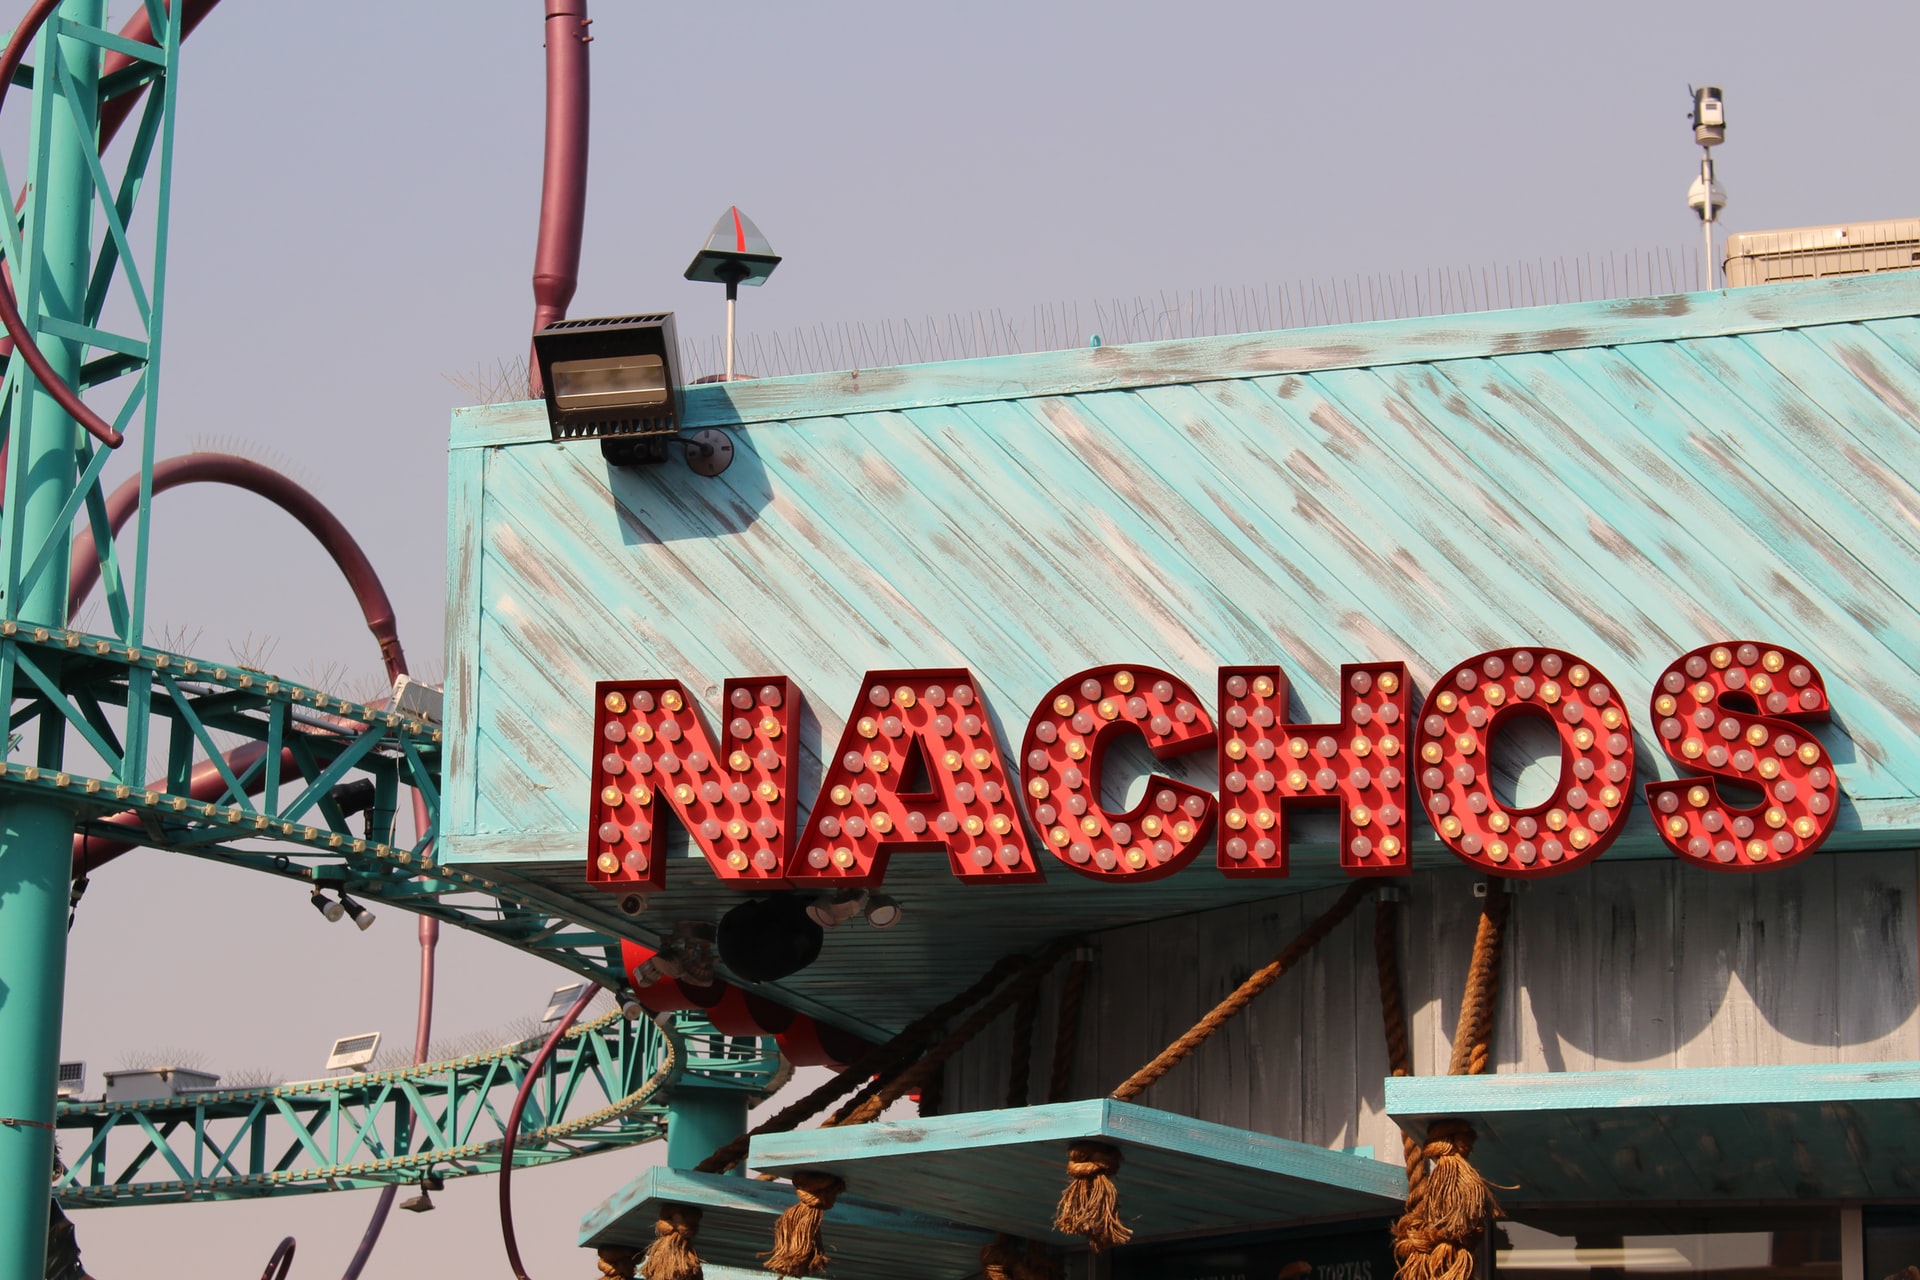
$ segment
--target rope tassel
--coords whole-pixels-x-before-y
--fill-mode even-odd
[[[983,1280],[1061,1280],[1061,1268],[1049,1249],[1038,1241],[1021,1239],[1002,1232],[997,1234],[980,1252]]]
[[[636,1250],[618,1246],[602,1246],[597,1251],[598,1273],[607,1280],[634,1280],[639,1255]]]
[[[693,1245],[702,1217],[700,1209],[667,1203],[661,1207],[655,1224],[655,1237],[640,1266],[646,1280],[703,1280],[702,1264]]]
[[[980,1261],[984,1280],[1020,1280],[1017,1273],[1022,1261],[1019,1243],[1015,1238],[1004,1233],[997,1233],[991,1241],[980,1250]]]
[[[1395,1228],[1399,1280],[1472,1280],[1475,1250],[1490,1221],[1501,1212],[1489,1183],[1469,1161],[1476,1133],[1465,1121],[1448,1119],[1431,1124],[1421,1157],[1432,1164],[1416,1192],[1409,1197],[1408,1210]]]
[[[822,1250],[820,1230],[825,1212],[832,1208],[845,1186],[841,1179],[830,1174],[802,1172],[793,1176],[797,1202],[782,1213],[776,1224],[773,1250],[764,1256],[763,1269],[778,1275],[792,1277],[810,1277],[822,1271],[831,1260]]]
[[[1123,1161],[1120,1150],[1106,1143],[1088,1141],[1073,1144],[1069,1150],[1067,1169],[1069,1181],[1063,1191],[1055,1214],[1054,1229],[1064,1234],[1084,1236],[1091,1250],[1098,1252],[1127,1242],[1133,1234],[1120,1219],[1117,1210],[1117,1189],[1112,1177]]]

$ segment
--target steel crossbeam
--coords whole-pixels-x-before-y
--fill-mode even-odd
[[[506,1113],[541,1041],[530,1039],[485,1052],[409,1068],[250,1089],[202,1090],[150,1102],[62,1101],[57,1115],[67,1169],[54,1189],[64,1207],[79,1208],[310,1193],[497,1172]],[[568,1032],[538,1079],[523,1115],[513,1159],[517,1169],[655,1140],[665,1132],[668,1098],[681,1080],[763,1095],[777,1082],[778,1052],[773,1040],[724,1036],[702,1020],[685,1014],[630,1024],[617,1011]]]
[[[169,849],[390,903],[490,937],[610,985],[621,982],[617,940],[526,886],[506,887],[481,874],[438,865],[430,855],[438,824],[442,730],[432,723],[344,699],[241,666],[207,662],[87,633],[0,621],[0,697],[10,709],[8,758],[0,775],[0,791],[54,796],[79,811],[79,831],[91,840]],[[430,828],[407,843],[394,834],[401,788],[416,788],[426,800]],[[332,790],[360,778],[374,782],[373,807],[355,819],[342,812]],[[249,764],[231,764],[227,756],[244,740],[265,746]],[[194,792],[193,773],[202,760],[215,763],[217,783]],[[150,766],[135,741],[164,752],[164,764]]]

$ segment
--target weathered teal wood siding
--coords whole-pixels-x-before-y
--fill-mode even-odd
[[[552,445],[539,405],[506,405],[458,414],[451,447],[447,856],[575,895],[601,926],[647,936],[664,921],[719,914],[733,899],[697,862],[678,863],[648,918],[625,923],[582,885],[590,685],[599,678],[675,675],[713,702],[724,677],[784,671],[806,695],[802,777],[817,777],[822,734],[835,735],[869,667],[968,665],[979,679],[1004,742],[1015,743],[1038,695],[1064,674],[1106,661],[1162,665],[1209,691],[1216,665],[1277,659],[1293,678],[1300,718],[1331,719],[1340,662],[1402,658],[1422,685],[1459,658],[1507,644],[1555,644],[1581,654],[1622,691],[1636,722],[1641,779],[1672,775],[1645,719],[1651,683],[1671,657],[1714,638],[1756,638],[1797,647],[1822,667],[1836,714],[1823,730],[1846,796],[1832,850],[1909,847],[1920,835],[1920,272],[1863,279],[692,388],[689,421],[735,427],[736,463],[718,479],[697,478],[681,464],[611,473],[592,445]],[[1310,889],[1337,879],[1326,825],[1305,824],[1291,881],[1224,882],[1209,852],[1176,878],[1137,888],[1094,885],[1059,867],[1044,887],[990,892],[957,887],[936,858],[896,859],[887,886],[908,908],[896,931],[837,930],[822,959],[778,995],[868,1028],[889,1026],[1006,952],[1063,929],[1098,929]],[[1663,859],[1643,808],[1608,857]],[[1416,819],[1416,866],[1456,866]],[[1211,765],[1192,759],[1167,770],[1211,787]],[[898,980],[891,993],[868,981],[881,964]]]

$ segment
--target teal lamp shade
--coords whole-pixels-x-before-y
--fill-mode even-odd
[[[712,283],[758,285],[764,282],[781,260],[756,225],[735,206],[731,206],[719,218],[706,242],[685,272],[685,279]]]

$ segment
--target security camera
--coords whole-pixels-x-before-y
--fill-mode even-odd
[[[623,895],[619,900],[618,906],[621,913],[629,917],[638,917],[646,911],[648,904],[648,899],[646,895],[636,892]]]

